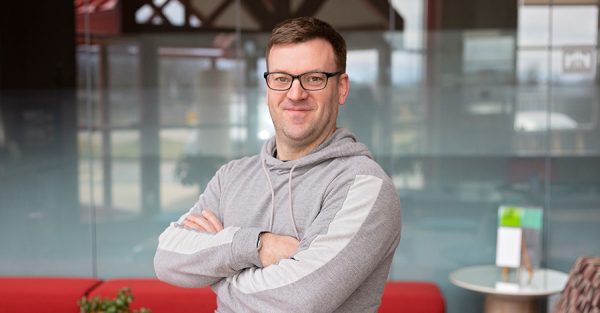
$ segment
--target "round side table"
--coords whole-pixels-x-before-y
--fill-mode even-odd
[[[486,296],[485,303],[485,313],[510,313],[514,312],[533,313],[538,312],[537,300],[544,297],[561,292],[566,284],[568,277],[566,273],[544,268],[534,270],[531,282],[528,285],[526,274],[522,275],[521,279],[514,278],[506,282],[502,278],[501,268],[494,265],[484,265],[461,268],[455,271],[450,274],[449,278],[452,283],[457,286],[469,290],[481,293]]]

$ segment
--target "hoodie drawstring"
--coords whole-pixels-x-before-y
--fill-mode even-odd
[[[295,236],[296,239],[300,240],[297,230],[293,213],[292,198],[292,175],[296,165],[292,166],[292,167],[290,171],[288,184],[289,198],[289,210],[291,222]]]
[[[262,167],[265,174],[267,178],[271,192],[271,214],[269,226],[269,231],[273,231],[273,226],[275,210],[274,205],[275,205],[275,201],[274,188],[268,171],[266,167],[266,161],[264,158],[262,161]],[[292,178],[293,172],[296,166],[295,164],[290,171],[288,182],[289,204],[289,214],[292,226],[294,233],[296,239],[300,240],[297,230],[293,214],[292,195]]]
[[[275,213],[274,206],[275,201],[274,190],[273,185],[268,172],[266,168],[266,161],[267,160],[263,159],[262,166],[264,172],[267,178],[270,187],[271,193],[271,216],[269,226],[269,231],[273,231],[274,211]]]

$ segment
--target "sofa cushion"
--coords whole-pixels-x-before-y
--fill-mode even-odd
[[[378,311],[380,313],[402,312],[405,313],[445,313],[445,303],[440,290],[436,284],[428,282],[420,282],[402,281],[398,282],[392,281],[388,281],[385,286],[381,305]]]
[[[134,297],[132,308],[138,309],[142,307],[148,308],[154,313],[199,313],[208,312],[213,313],[216,309],[216,296],[210,288],[182,288],[173,286],[154,279],[115,279],[107,280],[90,293],[90,297],[97,296],[114,298],[120,288],[129,287],[132,291]],[[439,288],[434,283],[426,282],[388,281],[385,287],[381,305],[378,311],[380,313],[402,312],[409,313],[445,313],[445,303]]]
[[[147,278],[133,278],[129,279],[108,279],[90,293],[89,297],[99,296],[102,298],[114,298],[118,293],[119,289],[126,287],[130,288],[134,299],[131,305],[131,309],[138,309],[142,307],[149,309],[154,313],[199,313],[208,312],[213,313],[216,309],[216,296],[212,290],[208,287],[202,288],[184,288],[173,286],[155,279]]]
[[[93,278],[65,278],[37,277],[33,278],[23,277],[0,277],[0,313],[41,312],[54,312],[75,313],[79,312],[77,301],[91,290],[94,286],[98,285],[101,281]]]

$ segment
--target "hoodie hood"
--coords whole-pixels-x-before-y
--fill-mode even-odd
[[[273,156],[276,149],[275,137],[270,138],[263,146],[261,152],[261,159],[270,170],[278,174],[283,174],[289,172],[293,167],[297,170],[301,170],[306,167],[310,167],[325,161],[341,157],[356,156],[366,156],[373,160],[372,155],[364,144],[357,142],[356,138],[347,128],[338,128],[334,133],[314,150],[305,156],[295,160],[285,161],[281,161]]]
[[[288,175],[288,207],[290,222],[292,226],[295,237],[300,240],[294,218],[292,200],[294,171],[301,173],[322,162],[341,157],[358,156],[366,156],[372,159],[372,156],[365,145],[357,142],[355,137],[348,129],[342,128],[338,128],[331,136],[310,153],[296,160],[282,161],[273,156],[276,148],[275,137],[273,137],[264,144],[261,153],[261,163],[263,170],[268,182],[271,193],[271,212],[269,230],[272,231],[275,211],[275,192],[270,173],[277,175]]]

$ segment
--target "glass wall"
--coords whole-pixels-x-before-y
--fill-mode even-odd
[[[543,208],[544,216],[540,265],[567,272],[578,255],[600,255],[600,108],[598,92],[598,5],[596,1],[495,1],[490,5],[469,1],[455,5],[440,1],[329,1],[312,13],[339,28],[348,42],[348,72],[351,82],[350,96],[338,119],[338,126],[349,127],[370,149],[393,180],[401,199],[403,214],[402,238],[393,263],[390,280],[430,280],[441,286],[449,313],[480,312],[484,297],[449,284],[448,276],[451,271],[470,265],[494,264],[499,205],[519,205]],[[227,161],[258,152],[264,141],[274,134],[265,100],[264,53],[271,21],[258,19],[255,9],[239,1],[160,1],[145,1],[134,8],[115,0],[93,8],[85,1],[75,1],[76,85],[71,102],[52,90],[4,92],[0,109],[0,246],[0,275],[61,275],[111,277],[154,276],[152,261],[160,231],[192,206],[215,171]],[[31,152],[24,143],[50,139],[53,133],[57,141],[73,141],[73,152],[48,148]],[[18,116],[6,104],[8,100],[23,103],[51,102],[57,109],[35,105]],[[68,111],[75,115],[76,130],[63,129],[59,121]],[[120,14],[111,23],[97,24],[94,13],[113,14],[117,7]],[[305,10],[304,1],[282,1],[290,12]],[[383,11],[368,3],[386,4]],[[200,12],[191,14],[190,5]]]

